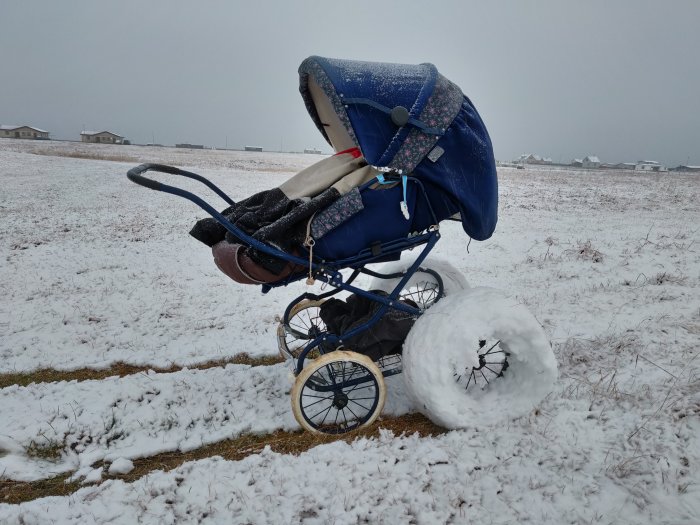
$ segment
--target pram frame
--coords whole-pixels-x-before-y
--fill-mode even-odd
[[[438,285],[437,301],[443,294],[444,288],[442,280],[438,273],[420,266],[440,238],[439,224],[428,196],[420,180],[410,176],[406,179],[416,185],[423,196],[434,222],[426,231],[408,237],[373,245],[362,250],[354,256],[335,261],[315,260],[292,255],[247,234],[230,221],[205,200],[192,192],[145,177],[146,172],[155,172],[180,176],[196,180],[204,184],[231,206],[235,202],[221,189],[203,176],[174,167],[161,164],[146,163],[130,169],[126,175],[131,181],[147,188],[185,198],[202,208],[243,244],[270,255],[306,268],[308,272],[293,274],[279,281],[262,285],[262,292],[267,293],[273,288],[284,286],[312,275],[315,279],[331,285],[333,289],[321,294],[303,293],[291,302],[284,311],[283,324],[288,329],[292,309],[304,300],[323,300],[342,291],[358,295],[379,303],[380,307],[367,321],[340,335],[324,332],[310,339],[297,356],[287,353],[293,364],[294,376],[302,374],[308,354],[316,349],[323,355],[344,348],[343,343],[373,326],[392,308],[415,317],[422,315],[422,309],[398,300],[400,293],[417,271],[427,272],[435,278]],[[384,274],[365,268],[367,264],[386,261],[387,257],[423,245],[422,249],[412,264],[404,272]],[[383,279],[400,279],[389,295],[382,295],[356,287],[352,283],[361,274]],[[401,180],[398,174],[389,173],[375,178],[359,187],[360,192],[375,184]],[[319,392],[328,392],[338,388],[334,378],[333,383],[325,386],[308,382],[309,387]],[[384,378],[401,372],[401,366],[391,366],[379,371]],[[343,389],[368,381],[367,376],[342,382]],[[346,280],[339,270],[348,268],[354,270]]]

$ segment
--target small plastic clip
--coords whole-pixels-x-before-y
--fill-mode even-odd
[[[410,220],[410,215],[408,209],[407,203],[405,201],[401,201],[400,206],[402,213],[406,220]]]
[[[407,193],[407,176],[402,174],[403,196],[403,201],[401,201],[400,206],[401,211],[406,220],[410,220],[410,215],[408,209],[406,193]]]

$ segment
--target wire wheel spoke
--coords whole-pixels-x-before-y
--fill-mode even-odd
[[[328,415],[333,407],[333,405],[331,404],[328,409],[320,423],[320,425],[323,425]]]
[[[316,412],[313,416],[309,416],[309,419],[313,421],[318,415],[325,412],[326,414],[330,411],[333,406],[332,402],[328,407],[327,409],[325,408],[324,408],[318,412]],[[324,419],[325,421],[325,416]]]
[[[303,406],[305,410],[315,405],[324,401],[331,401],[332,403],[332,396],[330,397],[325,397],[313,402]],[[303,396],[306,397],[310,397],[308,396]]]
[[[417,304],[420,308],[425,309],[432,305],[438,299],[438,287],[437,283],[427,281],[423,281],[415,284],[400,294],[399,298],[402,300],[409,300]]]
[[[474,366],[468,367],[462,370],[455,370],[453,373],[456,383],[463,384],[466,391],[477,389],[485,390],[490,387],[492,382],[496,379],[502,377],[509,366],[508,359],[510,354],[500,347],[501,340],[497,340],[489,342],[485,340],[479,340],[476,355],[478,358],[478,366]]]

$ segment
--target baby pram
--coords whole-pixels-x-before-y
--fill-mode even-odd
[[[401,358],[396,349],[369,356],[354,351],[353,342],[375,329],[382,321],[393,317],[398,322],[415,319],[445,294],[442,276],[426,262],[426,257],[440,238],[440,221],[459,220],[465,232],[476,241],[490,238],[497,221],[497,178],[492,146],[486,129],[470,100],[431,64],[409,65],[339,60],[312,56],[299,67],[301,93],[311,118],[337,154],[298,175],[280,187],[237,204],[213,183],[201,176],[169,166],[145,163],[128,171],[128,179],[143,186],[189,199],[211,215],[220,231],[209,241],[220,269],[238,281],[261,284],[263,292],[301,280],[320,281],[331,286],[323,294],[304,293],[290,303],[281,319],[278,335],[279,351],[291,362],[296,379],[292,391],[292,411],[302,427],[313,432],[342,433],[373,423],[382,410],[386,392],[384,378],[401,372]],[[332,329],[318,316],[327,299],[344,290],[357,302],[364,302],[360,322],[339,324]],[[144,177],[150,171],[187,177],[204,183],[231,206],[222,213],[191,192]],[[415,260],[399,271],[382,272],[367,267],[374,263],[399,260],[402,252],[420,247]],[[360,289],[352,283],[362,274],[386,281],[385,291]],[[264,214],[261,223],[253,227],[245,221],[252,211]],[[264,215],[272,208],[283,210],[272,218]]]

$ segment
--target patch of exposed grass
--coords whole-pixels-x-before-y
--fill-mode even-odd
[[[50,156],[66,157],[93,160],[98,160],[122,162],[138,162],[138,159],[134,157],[126,155],[107,155],[99,153],[91,153],[75,151],[43,150],[35,150],[30,153],[37,155]]]
[[[667,272],[660,272],[655,276],[651,279],[651,283],[657,285],[662,285],[668,283],[679,285],[686,285],[687,277],[683,275],[677,275],[671,274]]]
[[[25,448],[25,453],[30,457],[50,461],[56,461],[60,459],[66,444],[52,440],[48,440],[45,442],[37,442],[33,440]]]
[[[63,496],[71,494],[78,490],[81,486],[80,481],[67,482],[69,476],[60,476],[49,479],[32,482],[24,482],[8,481],[0,479],[0,503],[16,504],[44,497],[53,496]]]
[[[282,363],[284,360],[280,355],[273,355],[257,357],[252,357],[247,353],[241,353],[235,355],[229,362],[233,364],[243,364],[253,366],[270,366],[276,364]]]
[[[567,250],[566,252],[575,256],[579,260],[590,261],[596,263],[602,262],[604,257],[602,253],[592,246],[591,240],[587,240],[586,242],[579,242],[576,247]]]
[[[223,367],[229,364],[244,364],[252,366],[268,366],[282,362],[281,356],[273,356],[252,357],[245,353],[228,358],[210,361],[185,367],[177,365],[166,367],[138,366],[120,362],[105,369],[97,369],[83,368],[67,371],[60,371],[52,369],[42,369],[30,372],[0,374],[0,388],[8,387],[13,385],[26,386],[33,383],[42,383],[66,381],[76,381],[97,380],[115,376],[122,377],[151,370],[161,373],[171,373],[179,371],[185,368],[201,370],[216,367]]]
[[[340,440],[350,442],[361,437],[373,438],[379,435],[380,429],[387,429],[397,435],[418,433],[422,436],[433,436],[445,433],[446,430],[436,425],[420,414],[410,414],[397,417],[385,417],[367,428],[357,430],[341,435],[319,435],[301,431],[294,432],[280,431],[263,435],[249,434],[212,444],[187,452],[174,451],[134,460],[134,469],[127,474],[114,476],[104,475],[105,479],[120,479],[130,483],[156,470],[171,471],[186,462],[219,456],[227,460],[235,461],[260,452],[267,446],[277,453],[297,455],[317,446]],[[79,481],[68,482],[70,474],[34,482],[0,481],[0,502],[14,504],[50,496],[65,496],[73,493],[83,486]],[[108,471],[108,465],[104,464],[104,472]]]

